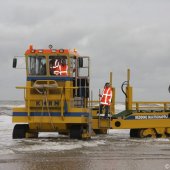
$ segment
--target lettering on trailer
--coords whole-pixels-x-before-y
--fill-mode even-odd
[[[170,119],[170,113],[162,115],[139,115],[133,116],[129,116],[124,120],[135,120],[133,119],[138,120],[143,120],[158,119]]]
[[[55,107],[59,106],[59,101],[48,101],[48,103],[45,101],[36,101],[36,104],[35,102],[36,107],[48,106],[49,107]]]
[[[140,116],[135,116],[136,121],[137,120],[150,119],[168,119],[168,115],[142,115]]]

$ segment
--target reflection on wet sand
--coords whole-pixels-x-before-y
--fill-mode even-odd
[[[0,157],[0,169],[23,170],[40,170],[44,169],[53,170],[100,170],[153,170],[163,170],[170,169],[169,165],[170,163],[170,143],[169,139],[130,139],[127,130],[121,133],[118,131],[111,131],[110,135],[97,136],[89,141],[85,141],[71,140],[64,137],[48,138],[43,137],[39,139],[33,140],[27,140],[15,141],[9,148],[13,150],[13,154],[6,154]],[[70,143],[71,147],[67,149],[67,145]],[[55,143],[57,147],[53,149],[52,148]],[[57,150],[58,147],[62,148],[64,149]],[[75,145],[75,148],[70,148]],[[31,148],[35,148],[32,151]],[[64,150],[65,146],[66,150]]]
[[[92,139],[88,141],[70,140],[68,137],[60,136],[56,134],[45,133],[40,135],[40,138],[36,139],[31,139],[13,140],[11,136],[13,127],[14,126],[11,122],[11,117],[7,116],[0,116],[0,136],[1,134],[0,143],[0,170],[47,170],[45,169],[52,170],[165,170],[170,169],[170,139],[133,139],[129,138],[129,130],[110,130],[108,135],[101,135],[93,137]]]

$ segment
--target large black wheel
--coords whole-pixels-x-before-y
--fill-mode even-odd
[[[156,138],[157,134],[154,128],[147,128],[145,129],[139,129],[138,136],[140,138],[144,138],[149,137]]]
[[[134,138],[138,138],[138,135],[139,129],[130,129],[130,137]]]
[[[73,139],[82,139],[83,129],[84,128],[80,125],[72,125],[70,128],[70,138]]]
[[[27,133],[29,129],[29,125],[27,124],[17,124],[14,126],[13,133],[13,139],[17,139],[26,138],[26,131]]]

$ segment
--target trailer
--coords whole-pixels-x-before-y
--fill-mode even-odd
[[[111,129],[130,129],[130,137],[140,138],[149,137],[158,138],[156,137],[161,137],[165,138],[170,136],[170,102],[166,101],[167,102],[162,102],[148,101],[150,102],[142,101],[133,101],[133,89],[131,85],[130,84],[130,69],[128,69],[127,74],[127,81],[123,82],[122,86],[121,87],[122,91],[125,95],[125,110],[115,114],[115,112],[111,112],[111,115],[109,119],[104,119],[98,118],[98,116],[95,117],[95,113],[93,114],[94,116],[92,120],[93,129],[98,129],[102,128]],[[111,104],[115,105],[115,102]]]

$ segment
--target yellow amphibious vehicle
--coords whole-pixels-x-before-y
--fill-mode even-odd
[[[26,123],[24,124],[16,124],[13,131],[13,138],[38,137],[38,132],[58,132],[64,134],[69,134],[71,138],[89,138],[91,133],[91,111],[88,106],[89,94],[89,71],[89,57],[80,57],[76,50],[71,51],[67,49],[53,49],[51,45],[49,49],[35,49],[31,45],[25,53],[27,80],[25,87],[16,87],[24,90],[25,107],[21,108],[13,108],[13,123]],[[67,67],[67,73],[62,75],[58,73],[54,74],[59,69],[58,67],[62,60],[65,60]],[[14,58],[13,67],[16,67],[17,60],[18,59]]]
[[[90,95],[90,58],[86,56],[80,56],[76,50],[62,49],[55,49],[51,46],[47,49],[35,49],[31,45],[25,53],[26,69],[27,78],[26,76],[26,86],[16,88],[24,90],[25,107],[13,108],[13,122],[15,124],[13,131],[13,139],[22,138],[31,138],[29,137],[37,138],[39,132],[57,132],[61,134],[69,135],[72,138],[80,139],[85,138],[90,138],[92,134],[106,134],[108,129],[130,129],[130,137],[137,137],[141,138],[150,136],[155,137],[166,137],[170,135],[170,102],[137,102],[132,100],[132,88],[130,85],[130,70],[128,70],[127,79],[122,85],[122,90],[125,95],[125,103],[126,107],[125,110],[119,113],[115,113],[115,88],[111,87],[113,93],[109,119],[103,119],[99,114],[99,100],[93,101]],[[13,63],[13,67],[15,68],[17,64],[17,58],[14,58]],[[112,85],[112,73],[110,73],[110,82]],[[59,65],[66,64],[63,68]]]

